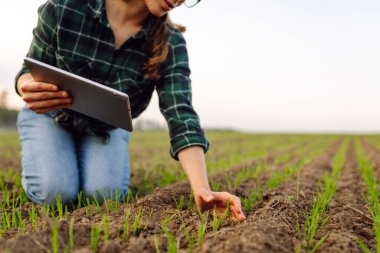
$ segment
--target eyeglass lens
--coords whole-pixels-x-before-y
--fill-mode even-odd
[[[185,0],[185,5],[190,8],[194,6],[201,1],[199,0]]]

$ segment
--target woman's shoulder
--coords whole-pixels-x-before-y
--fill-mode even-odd
[[[61,13],[66,10],[67,10],[81,14],[79,13],[85,14],[88,10],[88,8],[92,6],[90,5],[94,5],[98,4],[99,0],[47,0],[46,4],[50,4],[54,6],[59,13]]]
[[[172,25],[169,25],[168,27],[169,33],[168,42],[169,46],[176,46],[181,45],[186,46],[186,41],[184,36],[182,32],[176,27]]]

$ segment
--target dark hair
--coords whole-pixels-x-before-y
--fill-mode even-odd
[[[175,28],[181,32],[185,32],[186,28],[182,25],[174,24],[170,19],[168,14],[166,14],[161,17],[150,16],[150,20],[151,24],[148,33],[147,43],[146,47],[146,51],[149,57],[143,68],[144,77],[150,79],[157,81],[161,78],[160,71],[163,63],[164,63],[168,56],[169,48],[168,50],[169,27]]]

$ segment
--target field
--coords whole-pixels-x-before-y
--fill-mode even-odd
[[[196,209],[190,188],[178,162],[169,158],[169,140],[166,132],[137,132],[132,135],[130,148],[131,166],[131,179],[130,192],[122,204],[110,200],[101,205],[80,195],[75,203],[65,206],[58,202],[55,206],[37,206],[28,200],[21,186],[20,147],[16,133],[0,133],[0,252],[219,252],[380,252],[380,210],[378,188],[380,177],[380,136],[298,135],[258,134],[218,131],[206,132],[212,146],[206,156],[210,185],[214,191],[228,191],[240,197],[247,218],[245,222],[234,224],[227,213],[225,217],[218,218],[213,211],[201,213]]]

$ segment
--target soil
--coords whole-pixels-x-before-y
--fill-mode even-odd
[[[374,239],[374,234],[372,228],[372,219],[363,197],[366,193],[366,187],[357,167],[357,158],[352,141],[346,155],[346,162],[341,175],[338,181],[336,196],[332,199],[328,213],[329,219],[324,227],[317,236],[320,238],[327,234],[328,236],[317,252],[362,252],[355,239],[358,239],[367,245],[373,251],[375,251],[376,243]]]
[[[330,172],[332,167],[332,160],[341,142],[337,141],[318,157],[302,168],[299,177],[293,177],[276,189],[264,192],[263,200],[256,203],[252,211],[248,213],[246,222],[234,224],[230,220],[225,221],[221,229],[215,233],[211,231],[212,216],[208,221],[209,228],[201,247],[193,250],[198,252],[294,252],[295,248],[302,243],[302,237],[300,233],[303,229],[305,218],[312,205],[312,197],[318,190],[326,172]],[[183,229],[185,226],[189,233],[197,236],[197,230],[200,217],[193,204],[189,185],[185,183],[178,183],[162,188],[157,188],[150,194],[128,205],[121,204],[117,210],[109,212],[107,216],[110,223],[109,240],[105,243],[101,239],[97,252],[155,252],[157,247],[163,252],[167,251],[168,241],[162,228],[164,218],[173,217],[166,225],[176,239],[181,252],[187,252],[189,246]],[[362,197],[365,192],[365,188],[356,165],[356,156],[351,142],[347,154],[347,159],[341,176],[338,182],[338,188],[336,196],[331,203],[328,213],[330,218],[323,229],[317,235],[317,239],[329,234],[319,250],[321,252],[361,252],[355,241],[357,237],[373,250],[375,245],[371,219]],[[30,221],[26,225],[26,234],[20,237],[16,231],[2,235],[4,239],[0,241],[0,253],[8,249],[12,252],[48,252],[51,248],[51,219],[47,218],[41,210],[37,233],[33,231]],[[74,219],[74,232],[75,252],[92,252],[90,245],[90,235],[91,227],[95,224],[102,225],[102,215],[93,210],[91,215],[87,215],[86,208],[71,211],[67,218],[58,221],[60,253],[69,243],[69,220]],[[270,169],[256,178],[245,180],[233,193],[246,197],[258,184],[265,185],[271,173],[283,169],[286,164],[274,165],[274,160],[277,154],[272,154],[264,159],[251,161],[249,165],[253,167],[259,163],[264,162],[272,165]],[[129,224],[130,229],[140,209],[142,210],[141,229],[135,235],[131,235],[129,239],[122,241],[121,236],[124,231],[124,223],[127,209],[131,209],[131,218]],[[221,172],[211,178],[222,183],[226,176],[232,177],[246,166],[241,165],[226,172]],[[177,199],[184,195],[184,207],[181,211],[177,209],[173,196]],[[294,154],[287,163],[294,163],[299,157]],[[26,217],[30,206],[26,206],[22,216]],[[103,238],[104,233],[102,231],[99,238]],[[155,245],[155,241],[159,241],[159,245]]]

